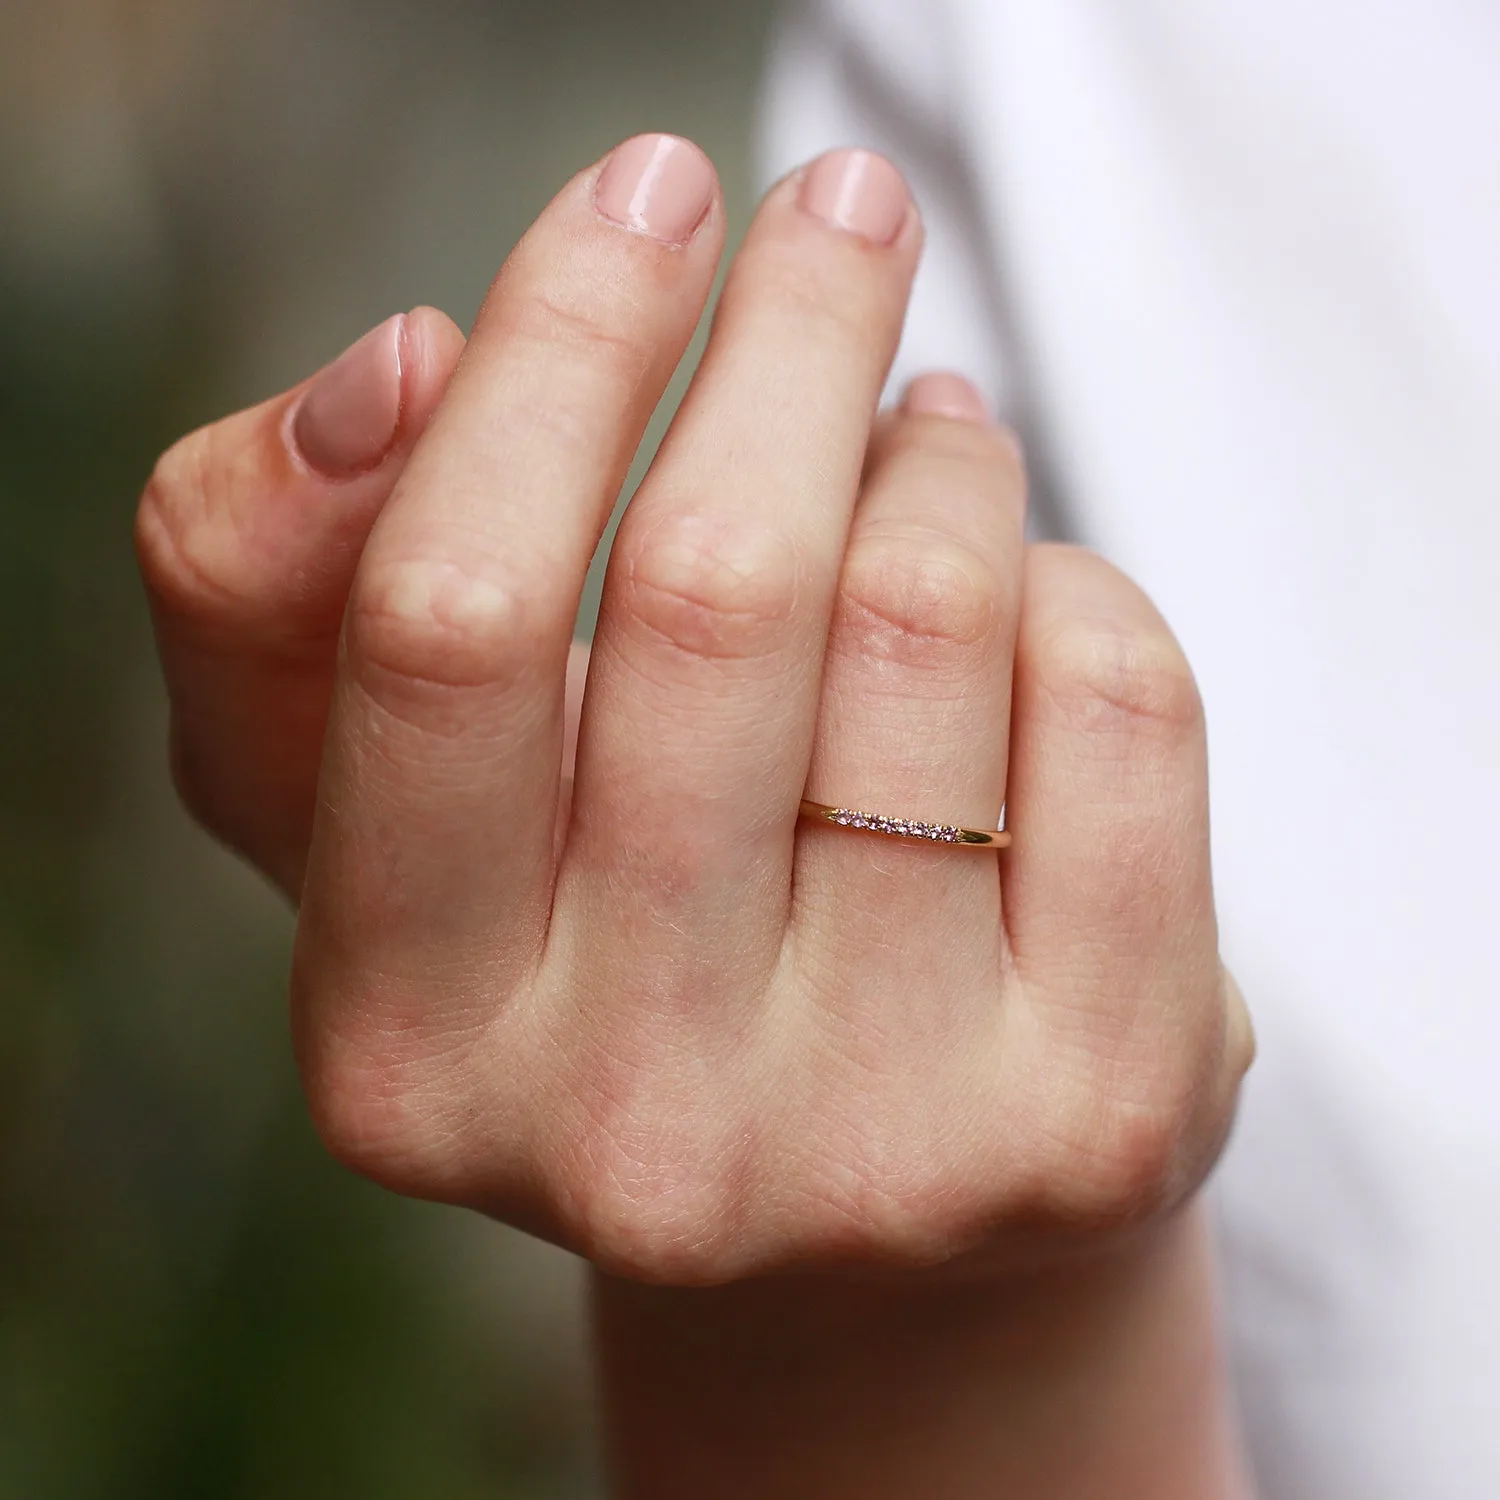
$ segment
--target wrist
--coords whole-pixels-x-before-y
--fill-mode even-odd
[[[692,1494],[852,1497],[991,1494],[1011,1485],[1065,1497],[1128,1493],[1150,1500],[1236,1495],[1237,1462],[1217,1341],[1203,1215],[1196,1206],[1105,1254],[1015,1273],[789,1276],[702,1290],[651,1287],[595,1276],[594,1307],[606,1420],[620,1495],[660,1500]]]

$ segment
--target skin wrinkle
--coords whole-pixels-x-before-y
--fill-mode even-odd
[[[698,689],[701,696],[710,697],[714,687],[746,683],[762,683],[786,677],[789,668],[794,668],[809,629],[797,616],[804,616],[805,585],[799,582],[786,586],[787,602],[772,613],[748,609],[728,610],[676,592],[632,580],[640,593],[655,593],[654,619],[644,618],[638,603],[630,612],[631,621],[660,651],[638,651],[614,655],[627,670],[664,693],[681,695],[685,687],[694,685],[679,668],[686,666],[712,674],[709,685]],[[733,648],[722,639],[732,631],[740,631],[740,639]],[[673,629],[664,623],[662,604],[673,614]],[[744,637],[760,637],[752,648],[744,645]]]

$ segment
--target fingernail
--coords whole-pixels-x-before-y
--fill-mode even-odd
[[[992,418],[983,396],[969,380],[955,373],[947,372],[931,372],[917,376],[907,385],[901,403],[904,410],[914,414],[934,415],[953,419],[990,424]]]
[[[712,165],[698,147],[679,137],[658,134],[637,136],[619,145],[606,162],[595,189],[595,207],[602,216],[621,226],[669,244],[682,244],[690,240],[706,216],[713,199],[716,179]]]
[[[378,465],[393,444],[400,418],[402,384],[401,349],[404,315],[397,314],[363,336],[318,375],[301,400],[292,423],[292,437],[306,463],[329,478],[345,478]]]
[[[910,210],[910,195],[905,180],[895,166],[879,154],[859,149],[841,149],[827,153],[810,164],[803,178],[798,201],[803,209],[833,227],[854,234],[878,245],[889,244],[896,238]]]

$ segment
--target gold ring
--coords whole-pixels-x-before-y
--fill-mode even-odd
[[[1011,833],[1004,830],[982,830],[889,816],[842,807],[835,807],[804,799],[799,806],[800,815],[840,826],[871,831],[891,836],[955,844],[968,847],[1001,849],[1011,844]]]

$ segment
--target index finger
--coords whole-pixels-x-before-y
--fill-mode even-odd
[[[715,172],[697,147],[672,136],[635,138],[568,184],[518,245],[495,282],[447,395],[371,536],[351,595],[299,941],[299,991],[316,995],[315,1031],[449,1029],[516,983],[539,950],[549,911],[567,654],[586,569],[650,415],[684,351],[707,298],[723,239],[723,218]],[[425,991],[433,976],[460,974],[467,981],[438,1018]],[[366,1003],[374,974],[383,988],[378,1003]]]

